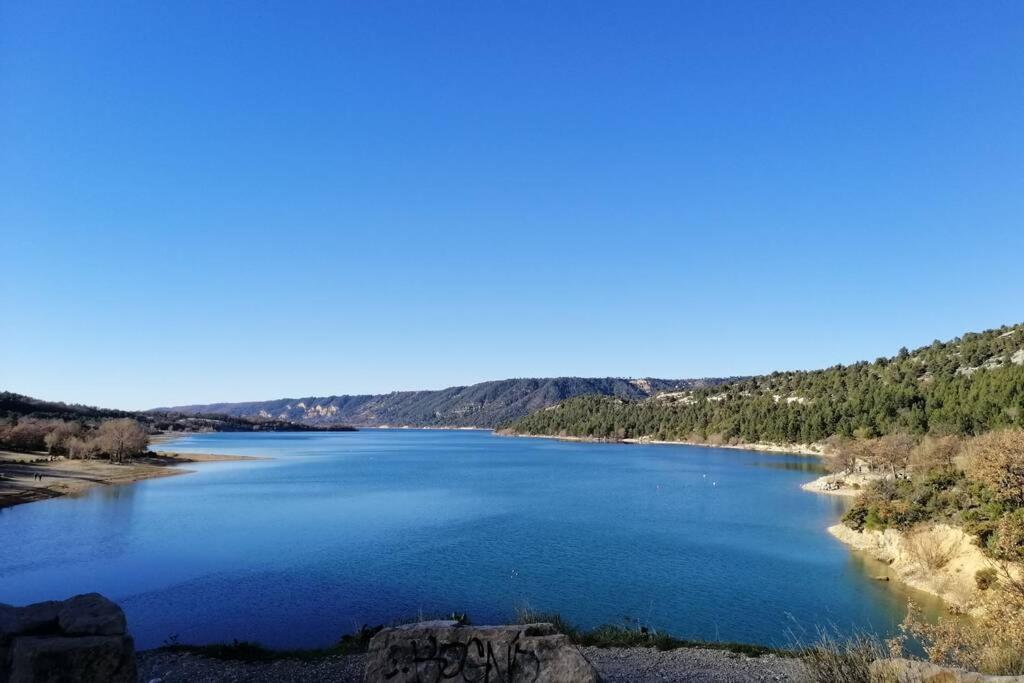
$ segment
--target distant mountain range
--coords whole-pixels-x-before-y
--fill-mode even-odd
[[[714,378],[671,380],[648,378],[641,379],[560,377],[512,379],[486,382],[437,390],[394,392],[386,394],[290,398],[266,401],[178,406],[153,409],[159,413],[222,415],[249,419],[280,420],[309,425],[347,424],[361,427],[394,426],[434,427],[447,426],[492,428],[581,395],[597,395],[632,400],[647,398],[662,392],[689,390],[715,386],[737,378]]]
[[[296,431],[329,429],[334,432],[353,428],[340,424],[320,425],[299,424],[281,419],[252,419],[241,416],[230,416],[194,412],[187,414],[154,411],[138,412],[99,408],[90,406],[43,400],[7,391],[0,391],[0,420],[14,418],[55,419],[93,424],[116,418],[135,418],[153,432],[218,431]]]

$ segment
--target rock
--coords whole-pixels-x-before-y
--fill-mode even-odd
[[[417,623],[381,631],[371,639],[366,668],[366,682],[371,683],[397,683],[454,679],[469,681],[492,681],[506,683],[559,683],[566,682],[597,683],[600,679],[595,668],[566,636],[557,632],[551,624],[496,626],[461,626],[449,620]]]
[[[14,606],[0,603],[0,644],[17,632],[17,627],[18,619],[17,615],[18,611]]]
[[[98,593],[91,593],[73,597],[63,603],[58,618],[61,631],[68,635],[124,635],[126,630],[126,619],[120,607]]]
[[[54,632],[58,626],[58,614],[63,603],[56,600],[32,604],[24,607],[15,608],[17,621],[14,632],[16,634],[26,634],[49,633]]]
[[[0,683],[28,682],[32,681],[74,683],[135,681],[135,657],[132,638],[127,635],[124,612],[116,605],[97,593],[75,596],[64,602],[52,601],[20,607],[0,604]]]
[[[123,636],[89,636],[81,637],[23,636],[14,640],[10,657],[10,683],[133,683],[137,680],[132,637]]]
[[[994,676],[971,672],[960,669],[940,666],[926,662],[898,658],[873,662],[870,667],[871,680],[881,683],[1024,683],[1024,676]]]

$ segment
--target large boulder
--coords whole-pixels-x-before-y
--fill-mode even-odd
[[[124,613],[117,605],[97,593],[77,596],[65,601],[51,601],[20,607],[0,604],[0,683],[21,683],[38,681],[48,683],[68,682],[81,683],[135,683],[136,671],[133,640],[127,632]]]
[[[366,683],[396,683],[450,680],[465,681],[488,681],[492,683],[597,683],[600,679],[595,668],[566,636],[557,632],[551,624],[496,626],[463,626],[450,620],[417,623],[383,630],[371,639],[366,670]]]
[[[16,618],[15,632],[20,634],[43,633],[51,632],[57,627],[58,617],[62,603],[58,601],[46,601],[14,609]]]
[[[126,630],[126,620],[123,611],[114,603],[96,592],[73,597],[63,603],[58,615],[59,625],[62,632],[69,635],[123,635]]]
[[[132,637],[122,636],[85,636],[81,637],[37,636],[20,637],[15,640],[10,654],[11,666],[10,683],[135,683],[137,678]]]

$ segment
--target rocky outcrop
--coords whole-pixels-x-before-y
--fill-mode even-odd
[[[366,678],[367,683],[395,683],[448,680],[463,681],[489,681],[505,683],[597,683],[600,679],[595,668],[566,636],[559,633],[549,624],[498,626],[462,626],[450,620],[417,623],[383,630],[372,638],[367,659]]]
[[[976,579],[977,571],[997,566],[975,544],[974,538],[960,529],[946,524],[924,524],[907,531],[894,529],[857,531],[842,524],[837,524],[827,529],[831,534],[851,547],[865,552],[873,558],[888,564],[892,577],[917,589],[940,597],[951,607],[964,612],[972,612],[978,609],[980,594]],[[1024,573],[1019,566],[1007,565],[1006,569],[1018,580]]]
[[[806,491],[841,496],[858,497],[872,482],[886,478],[882,475],[871,473],[857,473],[844,472],[825,475],[802,485],[801,488]]]
[[[1024,683],[1024,676],[995,676],[965,671],[957,668],[943,667],[926,662],[905,659],[878,660],[871,665],[871,680],[877,683]]]
[[[77,596],[65,601],[51,601],[20,607],[0,604],[0,683],[54,683],[72,681],[83,683],[135,683],[136,671],[133,640],[127,632],[125,616],[121,608],[98,593]]]

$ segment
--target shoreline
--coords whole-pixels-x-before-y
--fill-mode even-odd
[[[865,474],[844,474],[830,473],[801,485],[801,489],[808,492],[835,496],[855,498],[861,494],[865,488],[873,482],[885,478],[880,476]]]
[[[887,564],[892,580],[938,598],[950,612],[975,616],[981,607],[981,592],[976,583],[975,574],[979,570],[999,567],[999,563],[988,558],[975,543],[975,538],[960,528],[942,522],[924,524],[907,531],[893,529],[856,531],[840,522],[827,528],[828,533],[855,553],[863,553],[874,560]],[[926,567],[926,559],[922,557],[922,547],[939,549],[948,556],[939,567]],[[1024,575],[1024,568],[1008,562],[1004,567],[1017,581]]]
[[[514,433],[498,430],[491,430],[497,436],[520,438],[533,438],[575,442],[667,446],[676,445],[739,450],[746,450],[787,455],[831,457],[820,444],[795,444],[789,445],[769,443],[716,444],[689,441],[680,441],[656,440],[648,437],[630,438],[608,438],[561,435],[531,434]]]
[[[0,454],[0,510],[18,505],[61,497],[80,495],[96,487],[125,485],[144,480],[192,473],[196,470],[180,467],[187,464],[267,459],[252,456],[199,453],[179,453],[167,451],[152,451],[128,464],[115,464],[99,459],[74,460],[63,458],[51,461],[46,453],[25,453],[2,450]]]

